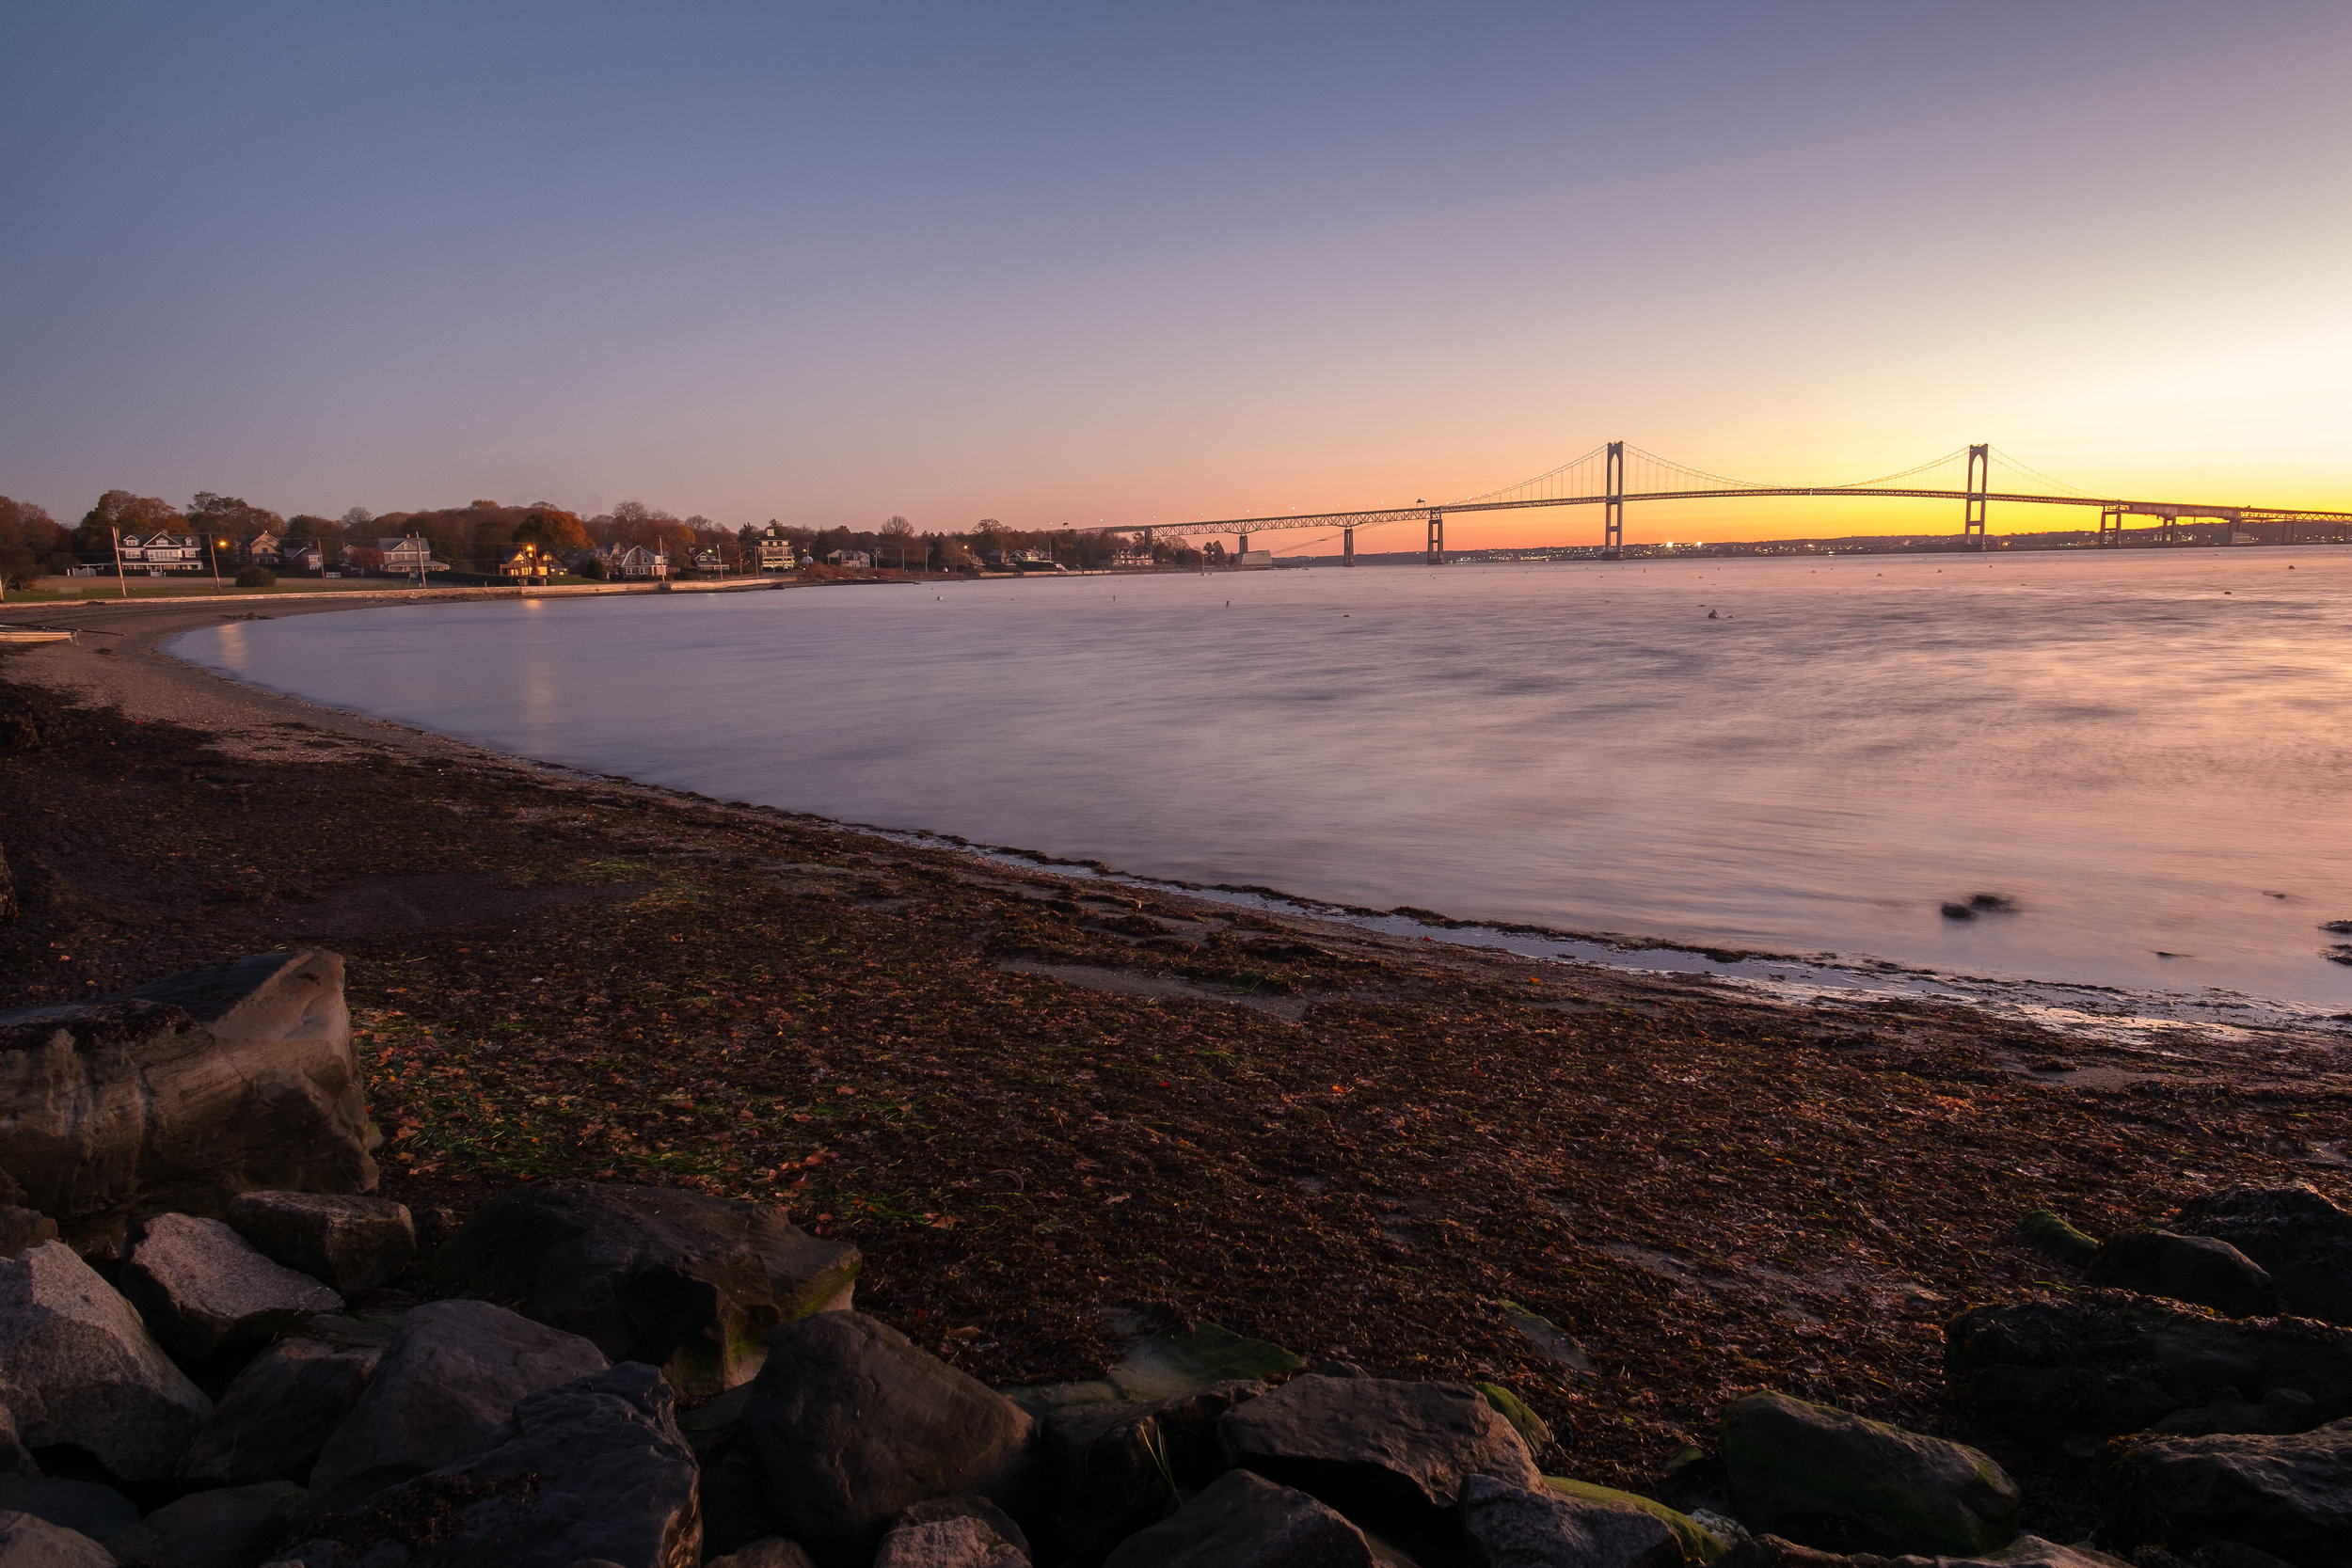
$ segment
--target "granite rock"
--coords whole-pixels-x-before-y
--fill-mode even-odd
[[[1997,1464],[1974,1449],[1767,1391],[1731,1402],[1721,1415],[1721,1449],[1740,1518],[1751,1528],[1829,1551],[1963,1556],[1998,1549],[2019,1534],[2021,1492]]]
[[[24,1513],[0,1512],[0,1568],[115,1568],[116,1559],[99,1543],[72,1529]]]
[[[173,1477],[197,1431],[211,1415],[212,1403],[155,1342],[135,1309],[62,1243],[52,1241],[0,1262],[0,1387],[25,1448],[70,1446],[81,1449],[123,1481],[146,1482]]]
[[[241,1487],[195,1493],[160,1508],[136,1524],[106,1538],[104,1544],[119,1562],[155,1568],[254,1568],[279,1546],[305,1506],[304,1489],[280,1481]]]
[[[1946,1370],[1950,1390],[1972,1419],[2026,1444],[2088,1458],[2108,1438],[2164,1425],[2208,1432],[2261,1412],[2260,1426],[2273,1430],[2352,1417],[2352,1330],[2298,1318],[2221,1320],[2204,1311],[2117,1291],[2082,1291],[2061,1300],[1975,1308],[1947,1325]],[[2304,1412],[2289,1423],[2288,1410]]]
[[[2269,1315],[2279,1310],[2278,1297],[2269,1275],[2233,1245],[2217,1238],[2186,1235],[2157,1229],[2136,1229],[2112,1235],[2090,1261],[2089,1273],[2093,1283],[2211,1307],[2230,1317]]]
[[[512,1188],[483,1206],[435,1257],[432,1275],[443,1291],[520,1300],[526,1315],[593,1340],[609,1357],[661,1365],[681,1398],[701,1401],[743,1383],[758,1373],[771,1329],[817,1311],[848,1308],[861,1259],[854,1245],[808,1236],[780,1209],[675,1189],[587,1182],[549,1182]]]
[[[386,1198],[350,1195],[261,1191],[239,1194],[229,1202],[224,1217],[231,1227],[264,1256],[348,1294],[364,1291],[395,1280],[416,1259],[417,1241],[413,1218],[406,1206]]]
[[[2123,1550],[2160,1544],[2179,1555],[2230,1542],[2273,1555],[2298,1568],[2338,1568],[2352,1561],[2352,1418],[2296,1435],[2135,1436],[2116,1439],[2102,1449],[2094,1471],[2103,1541]]]
[[[1541,1488],[1541,1477],[1518,1433],[1474,1387],[1461,1384],[1307,1375],[1230,1410],[1220,1420],[1221,1437],[1229,1462],[1310,1494],[1364,1528],[1378,1530],[1415,1551],[1427,1540],[1456,1535],[1453,1513],[1466,1481],[1482,1474],[1527,1491]]]
[[[1011,1402],[913,1345],[895,1330],[852,1310],[808,1315],[775,1329],[741,1427],[765,1478],[767,1504],[777,1529],[803,1544],[823,1568],[855,1568],[868,1561],[891,1520],[911,1504],[941,1497],[977,1495],[1021,1513],[1031,1484],[1033,1419]]]
[[[2272,1189],[2236,1187],[2197,1198],[2182,1208],[2167,1227],[2177,1233],[2215,1238],[2230,1244],[2269,1275],[2282,1309],[2289,1314],[2352,1325],[2352,1214],[2306,1185]]]
[[[485,1302],[453,1301],[427,1304],[403,1315],[363,1394],[324,1446],[310,1477],[314,1509],[345,1510],[413,1477],[458,1463],[483,1445],[526,1397],[605,1369],[607,1360],[591,1343]]]
[[[331,1434],[358,1402],[393,1336],[393,1324],[334,1317],[315,1317],[248,1362],[223,1391],[211,1418],[195,1436],[183,1472],[191,1484],[230,1486],[270,1481],[306,1479]]]
[[[1528,1490],[1478,1474],[1465,1481],[1459,1503],[1463,1537],[1477,1568],[1681,1568],[1684,1554],[1674,1531],[1663,1522],[1645,1512],[1602,1505],[1545,1489]]]
[[[197,1361],[221,1351],[260,1343],[310,1315],[341,1311],[342,1297],[316,1280],[271,1261],[222,1221],[165,1213],[143,1222],[119,1273],[121,1291],[142,1313],[160,1343],[183,1360]]]
[[[20,1202],[57,1220],[65,1238],[77,1243],[115,1235],[133,1214],[172,1212],[216,1217],[236,1193],[262,1187],[353,1193],[373,1189],[377,1172],[367,1148],[368,1124],[342,990],[342,960],[330,953],[263,954],[183,974],[107,1000],[0,1011],[0,1169],[21,1192]]]
[[[1227,1472],[1168,1518],[1126,1539],[1109,1555],[1104,1568],[1371,1568],[1375,1558],[1362,1531],[1333,1509],[1303,1492],[1275,1482],[1246,1469]]]

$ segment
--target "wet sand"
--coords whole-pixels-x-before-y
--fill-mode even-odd
[[[156,652],[157,641],[245,606],[8,607],[8,624],[85,626],[80,641],[0,653],[0,841],[16,870],[26,915],[0,931],[0,1006],[102,993],[217,957],[311,942],[346,953],[373,1106],[389,1133],[387,1188],[444,1227],[498,1184],[560,1174],[672,1182],[788,1204],[802,1221],[866,1249],[860,1304],[992,1383],[1093,1376],[1136,1317],[1208,1321],[1385,1374],[1490,1378],[1513,1386],[1558,1433],[1546,1470],[1639,1486],[1740,1392],[1772,1386],[1931,1431],[1956,1431],[1940,1385],[1941,1324],[1964,1307],[2044,1293],[2069,1279],[2014,1234],[2022,1212],[2051,1207],[2096,1235],[2226,1184],[2305,1181],[2351,1201],[2352,1077],[2333,1038],[2172,1031],[2158,1044],[2075,1039],[1923,1002],[1778,1006],[1706,979],[1529,960],[1106,883],[507,759],[420,732],[238,687]],[[2080,1476],[2026,1467],[2028,1526],[2062,1539],[2085,1518]],[[1534,1311],[1581,1344],[1587,1372],[1514,1323]],[[358,609],[286,599],[255,608],[269,615]]]

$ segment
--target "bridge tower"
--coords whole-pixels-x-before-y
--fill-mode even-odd
[[[1353,527],[1343,529],[1343,566],[1351,567],[1356,566],[1355,554],[1355,531]]]
[[[1608,443],[1606,456],[1606,488],[1605,492],[1603,558],[1619,560],[1622,556],[1623,536],[1625,442],[1615,441]]]
[[[1443,513],[1433,509],[1428,515],[1427,564],[1441,565],[1445,563],[1445,555],[1443,540]]]
[[[1963,531],[1963,547],[1986,548],[1986,514],[1990,479],[1990,444],[1977,444],[1969,446]]]
[[[2104,506],[2101,515],[2097,542],[2100,546],[2121,546],[2123,539],[2123,519],[2126,515],[2121,502]]]

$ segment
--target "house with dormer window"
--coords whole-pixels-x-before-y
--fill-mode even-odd
[[[375,546],[383,557],[383,571],[402,575],[449,570],[448,564],[432,559],[430,541],[412,533],[399,539],[378,538]]]
[[[120,559],[126,570],[135,566],[152,573],[201,570],[204,564],[202,539],[196,536],[160,531],[147,536],[126,533],[119,537]]]

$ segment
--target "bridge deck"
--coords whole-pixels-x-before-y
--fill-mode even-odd
[[[1973,499],[1994,503],[2087,507],[2141,516],[2214,519],[2248,523],[2297,522],[2352,523],[2352,513],[2328,512],[2189,502],[2128,500],[2087,497],[1935,489],[1789,486],[1629,493],[1613,499],[1627,504],[1760,497],[1800,498],[1838,497],[1964,500]],[[1603,504],[1613,498],[1603,495],[1430,505],[1170,524],[1122,525],[1110,531],[1152,531],[1164,534],[1244,533],[1322,528],[1368,528],[1466,513]]]

